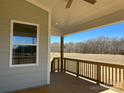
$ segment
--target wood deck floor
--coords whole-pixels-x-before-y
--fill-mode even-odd
[[[21,91],[15,92],[16,93],[99,93],[103,91],[107,90],[107,88],[100,86],[98,86],[95,84],[82,79],[77,78],[73,76],[69,75],[65,73],[52,73],[51,76],[51,84],[49,86],[36,88],[32,89],[29,89]]]

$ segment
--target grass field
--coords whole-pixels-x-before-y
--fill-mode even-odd
[[[88,60],[93,61],[106,63],[119,64],[124,65],[124,55],[118,55],[104,54],[87,54],[73,53],[64,53],[64,57],[72,58],[77,59]],[[55,57],[60,57],[60,53],[51,53],[51,60]]]

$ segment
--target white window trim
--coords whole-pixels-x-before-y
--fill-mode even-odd
[[[23,21],[11,20],[11,22],[10,22],[10,62],[9,62],[9,67],[28,67],[28,66],[38,66],[39,65],[39,24],[29,23],[29,22],[23,22]],[[36,51],[36,63],[31,63],[31,64],[16,64],[14,65],[12,64],[12,57],[13,57],[13,25],[14,23],[19,23],[20,24],[34,25],[34,26],[37,26],[37,44],[34,44],[34,45],[36,45],[37,48],[37,51]],[[33,45],[33,44],[32,45]]]

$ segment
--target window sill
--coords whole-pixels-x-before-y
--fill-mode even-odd
[[[40,65],[36,63],[34,64],[22,64],[12,65],[12,63],[9,67],[11,68],[16,67],[27,67],[34,66],[38,66]]]

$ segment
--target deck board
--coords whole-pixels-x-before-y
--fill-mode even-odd
[[[30,89],[19,91],[14,93],[97,93],[107,90],[107,88],[100,86],[97,85],[88,81],[81,79],[75,77],[67,74],[65,73],[51,73],[51,83],[50,85],[45,87],[41,87]]]

